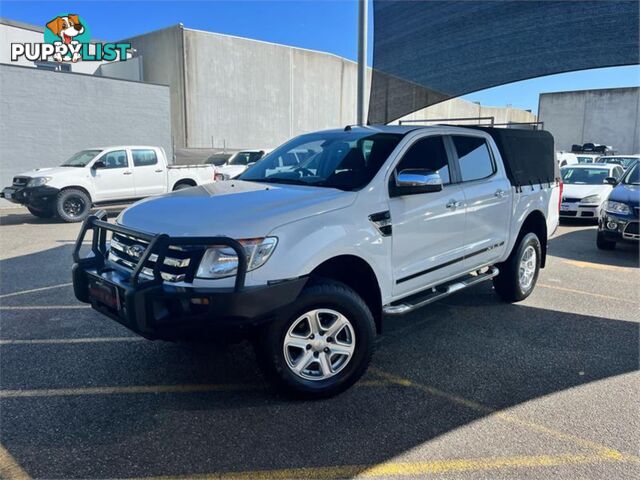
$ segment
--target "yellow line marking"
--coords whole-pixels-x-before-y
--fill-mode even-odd
[[[178,385],[151,385],[129,386],[84,387],[74,388],[46,389],[20,390],[0,390],[0,398],[48,397],[95,395],[134,394],[188,393],[203,392],[230,392],[260,390],[267,389],[267,385],[255,384],[180,384]],[[378,380],[368,380],[357,383],[357,387],[381,387],[393,385],[389,382]]]
[[[168,476],[148,477],[144,480],[179,480],[183,479],[204,480],[268,480],[275,479],[279,480],[303,478],[308,479],[361,478],[419,476],[457,472],[490,470],[516,468],[572,465],[616,461],[609,458],[596,455],[567,455],[547,455],[465,459],[437,460],[425,462],[386,462],[375,465],[356,465],[330,466],[310,468],[295,468],[276,470],[266,470],[235,472],[224,472],[179,476]]]
[[[92,306],[84,305],[47,305],[37,306],[33,305],[31,306],[0,306],[0,311],[32,310],[39,310],[56,309],[67,310],[86,309],[90,309]]]
[[[0,443],[0,477],[6,480],[30,480],[31,477],[24,471],[9,452]]]
[[[375,368],[370,368],[371,372],[391,382],[401,386],[417,388],[431,395],[443,398],[453,403],[464,406],[484,414],[490,414],[510,423],[518,425],[527,429],[548,435],[557,439],[570,442],[596,451],[603,458],[618,460],[640,461],[640,457],[622,453],[605,445],[578,437],[567,433],[529,421],[520,418],[514,415],[502,412],[478,402],[434,388],[430,386],[414,382],[408,379],[385,372]]]
[[[590,292],[551,285],[546,284],[538,283],[537,286],[571,293],[575,293],[589,296],[622,302],[634,304],[638,304],[638,300],[635,300],[627,298],[623,298]]]
[[[629,267],[623,267],[611,265],[601,264],[591,262],[572,260],[562,260],[562,262],[576,267],[583,268],[589,268],[601,270],[618,271],[622,271],[626,270],[637,271],[637,269]]]
[[[142,337],[90,337],[86,338],[78,338],[56,339],[26,339],[4,340],[0,340],[0,345],[22,345],[45,344],[74,344],[97,343],[126,342],[132,342],[145,341],[146,339]]]
[[[73,284],[71,283],[66,283],[44,287],[31,289],[0,295],[0,298],[4,298],[21,295],[31,293],[52,289],[70,286]]]

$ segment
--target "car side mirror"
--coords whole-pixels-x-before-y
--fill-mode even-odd
[[[443,187],[442,180],[438,172],[426,169],[405,169],[396,174],[395,182],[392,182],[392,187],[390,193],[392,197],[399,196],[426,193],[442,191]]]
[[[617,185],[618,181],[615,177],[606,177],[603,182],[611,185]]]
[[[94,162],[91,168],[93,169],[97,169],[106,168],[106,166],[104,162],[100,160],[99,160],[95,162]]]

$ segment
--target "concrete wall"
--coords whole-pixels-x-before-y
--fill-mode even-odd
[[[171,116],[170,120],[174,146],[185,146],[186,140],[184,76],[183,40],[183,30],[180,25],[167,28],[121,41],[131,43],[133,48],[142,59],[142,66],[141,70],[143,81],[170,86]]]
[[[142,59],[143,80],[171,86],[173,136],[176,147],[203,148],[272,148],[293,136],[313,130],[343,126],[355,123],[356,87],[356,64],[334,55],[225,35],[187,29],[177,26],[128,39]]]
[[[544,122],[544,127],[554,135],[557,150],[570,150],[572,144],[582,144],[588,142],[610,145],[621,153],[640,153],[640,88],[634,88],[621,88],[548,93],[541,94],[539,101],[539,119]]]
[[[171,144],[169,88],[164,86],[110,79],[101,77],[48,71],[38,69],[4,65],[0,65],[0,188],[9,185],[14,175],[33,168],[56,166],[76,152],[88,147],[129,144],[145,144],[162,146],[170,156]],[[3,207],[9,204],[3,200]]]
[[[409,120],[464,118],[494,117],[494,123],[525,122],[536,122],[536,116],[532,113],[528,111],[509,107],[499,107],[485,106],[459,98],[455,98],[420,110],[404,117],[397,121],[391,122],[398,125],[399,121]],[[471,120],[471,121],[450,122],[453,124],[461,125],[479,122]],[[489,123],[489,120],[481,120],[482,124]]]

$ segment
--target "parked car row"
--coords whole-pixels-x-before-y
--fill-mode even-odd
[[[596,243],[598,248],[604,250],[613,250],[618,242],[638,242],[640,238],[639,228],[640,180],[640,159],[636,156],[599,157],[597,162],[589,164],[573,164],[562,167],[563,191],[560,212],[560,218],[569,218],[592,219],[598,223]],[[611,158],[614,162],[608,163]]]
[[[589,154],[581,153],[579,154],[561,151],[556,153],[559,168],[568,165],[600,163],[607,163],[621,165],[626,170],[635,161],[640,159],[640,155],[611,155]]]

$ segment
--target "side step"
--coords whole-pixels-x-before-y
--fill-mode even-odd
[[[400,315],[405,314],[446,297],[458,291],[491,279],[499,274],[499,270],[492,265],[487,271],[480,273],[480,271],[469,274],[462,277],[421,292],[415,294],[396,302],[384,306],[383,309],[384,314],[391,315]]]

